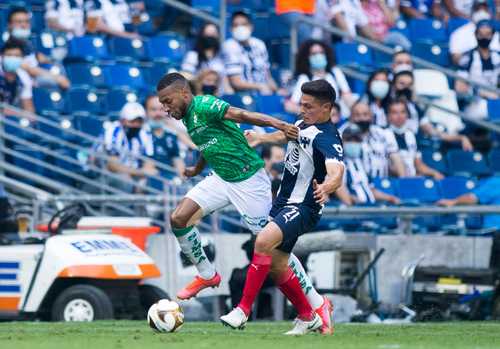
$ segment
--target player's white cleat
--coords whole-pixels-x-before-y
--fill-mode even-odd
[[[237,307],[227,314],[220,317],[220,319],[223,325],[228,326],[234,329],[238,329],[243,330],[248,320],[248,318],[244,312],[238,307]]]
[[[294,322],[294,328],[291,330],[285,333],[285,335],[292,335],[297,336],[304,335],[308,333],[316,331],[320,329],[322,325],[322,321],[320,317],[317,313],[314,313],[314,318],[310,321],[305,321],[299,318],[296,318]]]

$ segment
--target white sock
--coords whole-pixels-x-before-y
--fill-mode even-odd
[[[200,234],[197,228],[194,226],[189,228],[176,230],[173,232],[176,236],[182,251],[190,260],[194,264],[197,269],[199,273],[201,278],[206,279],[210,279],[215,276],[216,271],[214,266],[208,259],[202,247],[201,239]],[[178,233],[180,232],[184,233],[181,235]]]
[[[288,262],[288,264],[296,276],[299,280],[301,286],[312,308],[315,309],[319,308],[323,304],[324,300],[323,297],[317,292],[310,279],[307,275],[304,268],[301,263],[299,259],[291,252]]]

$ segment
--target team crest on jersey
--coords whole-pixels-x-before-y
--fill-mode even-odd
[[[311,140],[310,139],[310,138],[302,136],[300,136],[299,140],[299,144],[304,148],[309,145]]]
[[[291,150],[287,153],[285,161],[285,168],[293,175],[294,175],[298,172],[300,164],[299,159],[300,154],[299,153],[299,149],[295,144]]]
[[[196,113],[194,113],[193,116],[193,124],[195,127],[198,122],[198,117]]]

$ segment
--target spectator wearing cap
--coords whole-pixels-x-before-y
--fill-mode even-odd
[[[157,161],[171,167],[176,171],[168,171],[160,168],[159,171],[160,175],[167,178],[171,178],[176,175],[182,177],[184,172],[185,166],[184,162],[180,156],[178,141],[177,135],[166,126],[165,121],[166,117],[163,108],[156,95],[151,95],[145,99],[145,107],[149,128],[151,129],[154,151],[153,158]]]
[[[144,125],[146,117],[146,112],[141,104],[134,102],[129,102],[123,106],[120,112],[120,120],[113,123],[105,129],[102,148],[108,156],[107,167],[108,170],[126,179],[137,181],[144,181],[148,175],[153,175],[157,173],[154,163],[148,158],[154,156],[154,149],[152,136],[150,131]],[[124,183],[119,181],[111,180],[110,185],[117,187],[127,192],[132,193],[136,191],[135,187],[128,183]]]
[[[363,144],[363,135],[361,130],[356,124],[350,124],[344,130],[342,135],[344,152],[344,161],[346,168],[343,184],[335,193],[341,202],[350,206],[356,204],[373,204],[378,201],[387,202],[394,204],[399,204],[400,200],[395,196],[379,191],[370,184],[369,176],[365,170],[362,158]]]
[[[231,87],[236,91],[254,91],[263,94],[271,94],[277,91],[278,87],[271,75],[270,69],[269,56],[265,43],[261,40],[252,36],[253,26],[249,15],[244,12],[238,11],[232,14],[231,21],[231,31],[232,37],[225,41],[223,45],[223,55],[226,65],[226,71]]]
[[[474,90],[468,83],[468,81],[480,83],[489,86],[498,88],[500,83],[500,51],[489,48],[495,34],[495,30],[491,22],[487,20],[483,20],[476,24],[475,36],[477,47],[463,54],[459,61],[459,74],[464,78],[455,80],[455,88],[458,97],[462,99],[461,103],[465,113],[472,117],[479,118],[483,118],[487,117],[487,103],[486,99],[496,99],[500,97],[496,92],[479,88]]]
[[[454,64],[458,64],[463,54],[476,48],[478,43],[475,36],[477,22],[478,23],[484,20],[492,20],[494,16],[489,8],[487,0],[475,0],[472,8],[471,21],[461,26],[451,33],[449,40],[449,50]],[[500,46],[499,35],[496,31],[490,43],[490,48],[493,50],[500,51]]]
[[[393,132],[395,138],[398,145],[400,155],[405,167],[405,177],[424,176],[432,177],[437,180],[443,179],[445,177],[440,172],[431,168],[424,163],[420,152],[418,151],[416,138],[414,133],[407,128],[408,116],[406,101],[402,99],[397,99],[389,102],[387,106],[387,112],[389,124],[389,130]]]
[[[46,63],[50,63],[50,59],[43,54],[34,50],[30,41],[32,36],[31,23],[31,14],[25,7],[13,7],[8,14],[8,30],[9,38],[13,38],[19,40],[23,45],[23,63],[21,68],[27,72],[33,81],[33,85],[50,85],[48,86],[56,85],[64,89],[70,88],[70,82],[66,77],[55,70],[51,71],[40,67],[40,64]]]

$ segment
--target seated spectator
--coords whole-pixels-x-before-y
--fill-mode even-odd
[[[198,95],[203,94],[207,94],[216,96],[220,96],[219,87],[221,86],[220,82],[221,80],[220,76],[215,70],[208,70],[201,71],[197,77],[195,84],[196,84],[196,94]]]
[[[302,94],[301,89],[302,85],[307,82],[320,79],[324,79],[330,83],[345,106],[346,110],[354,101],[354,99],[344,74],[335,64],[334,55],[331,47],[322,41],[314,40],[308,40],[303,43],[299,49],[295,64],[295,73],[296,83],[293,89],[290,99],[285,102],[285,109],[291,113],[298,114],[300,98]]]
[[[342,126],[339,131],[342,133],[350,125],[355,124],[360,128],[363,143],[362,148],[362,152],[363,166],[370,179],[378,177],[388,177],[391,171],[395,176],[400,177],[404,176],[405,171],[403,162],[399,153],[399,149],[393,133],[389,130],[380,127],[373,124],[373,114],[366,103],[359,101],[353,105],[349,122]]]
[[[473,9],[474,0],[443,0],[444,7],[450,15],[452,17],[459,18],[463,18],[470,19]]]
[[[332,0],[330,8],[330,14],[333,24],[349,34],[350,38],[354,38],[358,33],[361,35],[373,40],[378,40],[370,25],[369,20],[363,9],[359,0]]]
[[[227,93],[231,91],[225,73],[225,68],[220,49],[220,36],[217,25],[211,23],[207,23],[201,29],[196,40],[194,50],[189,51],[184,58],[181,68],[182,72],[194,76],[198,75],[201,71],[208,70],[214,71],[221,77],[219,90],[221,94]]]
[[[236,92],[243,91],[255,91],[264,94],[273,94],[278,88],[270,73],[270,66],[268,52],[264,42],[252,36],[253,26],[249,15],[243,12],[237,11],[232,14],[231,21],[231,29],[232,37],[225,42],[223,46],[223,55],[226,65],[226,72],[231,86]]]
[[[389,97],[390,85],[388,72],[384,69],[380,69],[373,72],[369,77],[366,85],[367,87],[366,93],[362,100],[369,105],[375,119],[374,124],[383,128],[384,128],[388,125],[385,110]]]
[[[0,87],[0,102],[4,102],[23,109],[30,112],[34,112],[34,107],[32,99],[32,83],[31,79],[25,71],[21,69],[21,67],[23,60],[23,55],[24,43],[12,37],[3,46],[1,50]]]
[[[151,134],[144,126],[146,115],[144,108],[139,103],[133,102],[126,103],[120,112],[120,120],[115,122],[105,129],[102,147],[109,157],[107,163],[107,169],[125,179],[145,183],[147,175],[155,175],[157,171],[154,164],[151,160],[144,159],[144,157],[152,157],[154,153],[153,142]],[[126,192],[133,193],[138,191],[135,186],[112,178],[109,180],[109,184]]]
[[[500,83],[500,51],[490,50],[490,44],[493,38],[495,31],[491,23],[485,20],[478,23],[476,29],[475,35],[478,46],[474,49],[465,53],[460,59],[459,64],[459,73],[464,79],[456,79],[455,84],[455,89],[457,93],[457,97],[462,100],[462,106],[466,114],[475,118],[487,118],[487,104],[486,99],[495,99],[500,98],[500,96],[495,92],[479,88],[475,94],[473,89],[468,83],[468,81],[480,83],[489,86],[498,88]]]
[[[145,103],[146,114],[149,126],[151,130],[153,145],[153,159],[170,167],[175,168],[175,172],[167,171],[163,169],[159,169],[159,174],[164,177],[170,178],[176,175],[180,177],[183,177],[185,166],[184,162],[180,156],[178,141],[176,134],[170,131],[165,124],[166,115],[160,102],[156,95],[152,95],[146,98]]]
[[[423,162],[421,154],[418,150],[416,138],[414,133],[408,129],[406,125],[408,121],[408,112],[405,100],[397,99],[388,103],[387,108],[389,128],[393,133],[399,148],[399,153],[405,166],[405,177],[424,176],[432,177],[437,180],[444,178],[443,174],[429,167]]]
[[[394,53],[392,57],[391,68],[391,72],[394,74],[395,71],[399,71],[403,69],[412,71],[413,69],[413,62],[411,56],[409,52],[405,50],[399,50]]]
[[[31,14],[24,7],[13,7],[9,13],[8,18],[8,30],[9,36],[23,42],[24,48],[24,56],[22,67],[29,75],[33,79],[33,83],[37,85],[52,85],[56,84],[63,89],[69,88],[70,84],[69,80],[64,76],[60,74],[56,74],[46,69],[40,68],[39,63],[49,63],[49,59],[44,55],[38,52],[35,52],[31,43]]]
[[[449,51],[454,64],[458,64],[460,59],[463,54],[477,47],[477,41],[475,36],[476,28],[476,24],[484,20],[491,20],[495,16],[493,16],[486,0],[475,0],[473,6],[471,20],[472,21],[458,28],[452,32],[449,38]],[[490,49],[499,51],[500,47],[499,34],[496,32],[490,44]]]
[[[140,38],[140,35],[134,32],[130,32],[126,31],[126,25],[131,24],[131,18],[129,6],[125,0],[85,0],[84,4],[87,18],[87,32],[92,33],[99,33],[132,39]]]
[[[291,27],[297,24],[297,30],[298,42],[299,44],[307,39],[311,38],[313,29],[309,24],[296,21],[301,16],[311,17],[315,12],[316,4],[316,0],[275,0],[275,11],[278,16]]]
[[[441,206],[450,207],[460,205],[475,205],[479,204],[484,205],[500,205],[500,177],[492,177],[481,182],[481,184],[475,189],[470,192],[459,196],[453,199],[442,199],[435,203]],[[488,215],[489,214],[483,216],[483,228],[500,228],[500,215],[496,214]]]
[[[365,170],[362,159],[362,133],[360,128],[354,124],[350,124],[344,131],[342,136],[343,140],[344,156],[344,161],[346,168],[343,185],[337,190],[335,194],[343,204],[350,206],[356,204],[373,204],[379,201],[383,201],[398,205],[401,201],[395,196],[379,191],[370,184],[368,175]]]
[[[415,134],[417,134],[419,130],[421,111],[417,105],[415,100],[414,85],[414,77],[412,71],[406,69],[401,65],[397,68],[403,70],[396,70],[393,79],[391,89],[391,98],[396,99],[401,99],[405,100],[409,116],[406,127]]]
[[[400,0],[400,9],[402,14],[406,17],[411,19],[416,18],[425,18],[432,17],[446,22],[449,17],[447,13],[442,9],[441,5],[441,1],[437,0]]]
[[[408,51],[411,47],[411,42],[402,34],[396,31],[390,32],[389,29],[394,26],[398,15],[397,11],[392,11],[385,0],[361,0],[362,8],[367,19],[375,40],[393,46],[399,46]]]
[[[83,4],[84,0],[50,0],[45,3],[46,10],[45,15],[45,19],[47,23],[47,27],[56,31],[67,33],[68,40],[75,36],[82,36],[85,32],[84,9]]]

